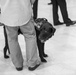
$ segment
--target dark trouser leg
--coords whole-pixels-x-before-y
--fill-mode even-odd
[[[34,4],[33,5],[33,16],[34,14],[33,18],[36,19],[37,18],[37,14],[38,6],[38,0],[36,0]]]
[[[58,10],[58,4],[56,0],[52,0],[53,6],[53,18],[54,24],[58,22],[59,21]]]
[[[66,1],[64,0],[57,0],[58,4],[60,7],[60,8],[64,22],[65,23],[70,22],[68,21],[72,21],[68,18],[67,6],[66,5]]]

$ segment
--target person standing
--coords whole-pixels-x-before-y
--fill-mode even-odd
[[[39,55],[42,62],[47,62],[45,58],[43,57],[49,57],[47,56],[49,55],[45,54],[44,49],[44,43],[41,43],[41,42],[38,37],[40,33],[35,27],[36,32],[37,42],[38,49],[39,51]],[[36,0],[33,5],[33,16],[34,20],[37,19],[38,11],[38,0]]]
[[[37,48],[36,39],[36,35],[34,27],[34,22],[32,16],[32,5],[30,4],[33,4],[35,0],[0,0],[1,11],[1,15],[0,19],[1,23],[3,23],[5,26],[8,39],[8,44],[9,46],[11,59],[16,69],[16,70],[21,71],[23,68],[23,64],[24,58],[23,60],[21,49],[19,45],[18,38],[18,29],[20,29],[24,36],[26,43],[26,62],[28,63],[26,63],[28,67],[29,70],[32,71],[36,69],[40,64],[40,60],[38,56]]]
[[[53,8],[53,18],[54,24],[55,26],[64,24],[65,22],[66,26],[74,25],[76,22],[76,21],[72,21],[68,16],[67,8],[66,1],[67,0],[52,0]],[[64,23],[63,23],[59,21],[58,10],[58,5],[60,8],[63,19]]]

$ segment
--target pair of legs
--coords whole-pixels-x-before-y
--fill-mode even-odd
[[[43,58],[48,56],[47,55],[46,53],[45,55],[44,48],[44,43],[40,43],[42,42],[38,39],[38,35],[41,33],[35,28],[36,32],[37,44],[39,52],[39,55],[42,62],[48,62]],[[8,54],[7,56],[7,51],[10,55],[10,51],[9,48],[7,35],[6,30],[4,25],[4,32],[5,42],[5,46],[3,52],[4,50],[3,54],[4,52],[4,58],[9,58]],[[19,30],[21,29],[18,30],[18,35],[21,34],[23,33]]]
[[[32,21],[31,19],[28,23],[22,26],[11,27],[9,26],[4,26],[6,27],[6,31],[8,39],[8,41],[10,52],[11,58],[13,63],[17,69],[23,67],[23,60],[24,62],[22,54],[21,49],[18,42],[18,29],[20,28],[21,31],[24,36],[26,43],[26,62],[28,63],[26,63],[28,67],[28,68],[33,67],[33,69],[35,69],[38,63],[39,64],[40,64],[40,60],[38,56],[37,48],[36,39],[36,35],[33,22]]]
[[[39,51],[39,55],[42,62],[48,62],[43,58],[46,57],[49,55],[45,54],[44,49],[44,47],[45,43],[41,43],[41,42],[38,38],[38,37],[40,33],[35,27],[36,32],[37,42],[38,49]],[[38,5],[38,0],[36,0],[34,4],[33,5],[33,15],[34,21],[37,17]]]
[[[58,10],[58,6],[59,6],[62,14],[63,20],[65,24],[71,24],[69,23],[73,24],[72,23],[71,19],[69,19],[67,10],[66,1],[64,0],[52,0],[53,6],[53,17],[54,25],[59,24],[57,23],[62,24],[64,24],[59,21]]]

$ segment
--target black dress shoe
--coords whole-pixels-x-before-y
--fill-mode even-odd
[[[46,63],[47,61],[43,58],[42,57],[41,62],[42,62]]]
[[[54,23],[54,26],[63,25],[64,23],[59,21],[56,23]]]
[[[27,68],[31,71],[35,70],[39,65],[40,67],[40,64],[38,64],[33,67],[29,67]]]
[[[48,55],[47,54],[43,54],[43,57],[48,57]]]
[[[19,71],[23,70],[23,67],[19,67],[18,69],[16,66],[16,70]]]
[[[74,25],[76,22],[76,21],[71,21],[67,23],[66,22],[66,26]]]

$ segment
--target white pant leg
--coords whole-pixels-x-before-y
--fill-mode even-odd
[[[25,38],[26,46],[26,53],[27,65],[30,66],[35,66],[35,65],[40,63],[40,61],[37,49],[36,36],[36,35],[33,22],[31,19],[26,25],[20,27],[21,30]]]
[[[6,26],[6,30],[8,39],[8,43],[11,57],[12,61],[16,68],[17,67],[22,67],[23,65],[23,59],[20,47],[18,41],[18,35],[17,30],[18,32],[18,27],[12,27]]]

